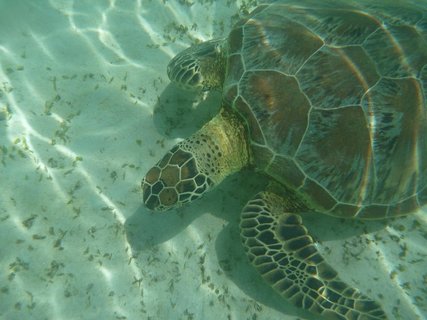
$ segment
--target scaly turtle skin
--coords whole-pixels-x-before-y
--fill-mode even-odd
[[[340,280],[336,272],[321,257],[299,214],[309,210],[340,217],[359,219],[379,219],[412,213],[427,204],[427,11],[415,1],[373,1],[293,0],[261,5],[234,27],[227,38],[209,41],[183,51],[170,62],[168,72],[170,79],[185,87],[206,89],[221,88],[223,93],[223,105],[219,114],[191,137],[177,144],[147,173],[142,183],[144,204],[155,211],[169,209],[198,198],[229,175],[246,166],[251,166],[269,176],[272,180],[267,189],[254,196],[243,209],[241,216],[241,237],[251,262],[267,282],[283,296],[303,308],[330,319],[387,319],[380,305]]]

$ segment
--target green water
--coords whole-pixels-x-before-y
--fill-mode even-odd
[[[167,62],[178,52],[196,41],[224,35],[240,13],[252,6],[230,1],[164,1],[158,0],[122,1],[0,0],[0,319],[316,319],[285,302],[264,284],[248,263],[239,240],[238,217],[241,207],[264,183],[261,177],[248,171],[232,177],[201,201],[166,214],[151,214],[142,205],[140,182],[146,171],[175,143],[195,131],[214,112],[203,110],[194,117],[186,114],[197,106],[217,106],[219,96],[201,102],[169,86],[166,71]],[[383,296],[381,303],[391,319],[421,319],[427,312],[426,236],[427,222],[423,211],[412,216],[386,224],[343,223],[331,218],[308,217],[307,222],[320,242],[319,249],[345,280],[376,297]]]

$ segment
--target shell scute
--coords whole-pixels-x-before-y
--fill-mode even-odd
[[[297,190],[314,208],[333,215],[366,218],[380,218],[408,213],[427,203],[427,109],[426,105],[427,83],[427,23],[420,11],[409,6],[380,5],[369,2],[305,1],[290,0],[260,7],[232,31],[228,40],[228,67],[224,87],[224,100],[241,115],[247,126],[254,164],[280,183]]]
[[[298,146],[306,129],[308,120],[308,112],[310,108],[310,103],[301,91],[295,78],[276,71],[247,71],[240,83],[240,91],[242,96],[245,97],[263,133],[266,140],[266,144],[275,150],[292,156],[295,153]]]
[[[420,71],[427,63],[427,46],[426,33],[422,34],[414,26],[402,25],[396,26],[382,27],[375,32],[363,43],[363,47],[372,59],[376,63],[377,69],[381,76],[386,77],[410,77],[408,76],[418,77]]]
[[[290,75],[295,74],[305,61],[316,51],[323,46],[323,41],[316,35],[302,25],[284,17],[284,13],[280,11],[271,13],[267,11],[261,13],[264,15],[269,15],[269,19],[263,19],[263,16],[250,19],[244,27],[243,32],[244,37],[242,51],[246,68],[250,70],[259,69],[267,69],[280,71]]]
[[[291,188],[296,189],[302,186],[305,178],[305,174],[301,170],[296,164],[294,160],[283,156],[277,155],[274,159],[270,165],[266,170],[266,172],[274,176],[276,172],[283,170],[288,173],[286,181],[281,182],[288,184]]]
[[[309,98],[313,107],[327,109],[341,106],[359,104],[366,91],[379,80],[375,65],[361,47],[350,46],[345,48],[325,47],[308,59],[297,75],[302,90]]]
[[[373,188],[373,182],[370,178],[373,172],[369,133],[366,129],[367,125],[364,113],[360,106],[349,106],[334,110],[313,110],[310,115],[310,124],[296,156],[297,160],[307,175],[316,181],[331,193],[338,200],[349,203],[359,203],[365,198],[370,196]]]

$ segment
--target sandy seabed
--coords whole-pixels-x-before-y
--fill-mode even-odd
[[[0,0],[0,308],[0,318],[5,319],[267,319],[316,319],[284,301],[265,285],[246,260],[239,238],[238,221],[240,208],[262,185],[263,179],[249,171],[230,177],[225,183],[198,202],[171,212],[160,214],[149,213],[142,205],[140,182],[146,171],[173,145],[199,128],[217,110],[218,94],[202,101],[183,93],[169,84],[166,74],[167,62],[178,52],[196,41],[226,35],[238,14],[251,6],[240,1],[162,1],[158,0],[120,1]],[[319,242],[319,248],[344,279],[381,302],[390,319],[422,319],[427,312],[426,236],[427,222],[425,211],[387,223],[346,222],[326,217],[308,217],[307,222]]]

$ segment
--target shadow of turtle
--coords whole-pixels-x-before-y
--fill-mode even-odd
[[[157,102],[154,107],[153,118],[157,131],[169,139],[187,137],[199,129],[213,117],[218,111],[220,107],[221,97],[221,93],[217,91],[212,91],[206,94],[199,91],[192,91],[184,90],[175,84],[171,82],[165,89],[159,97]],[[214,191],[207,195],[203,201],[197,201],[189,206],[178,208],[172,212],[152,212],[146,209],[142,204],[131,217],[126,220],[125,227],[127,238],[133,249],[137,251],[147,249],[164,242],[172,238],[186,228],[195,219],[200,216],[202,212],[206,212],[217,211],[210,205],[216,202],[209,200],[216,196],[216,192]]]
[[[196,219],[207,212],[227,221],[228,225],[216,237],[215,248],[220,266],[225,275],[244,292],[255,301],[274,309],[282,313],[311,320],[318,319],[307,311],[297,308],[285,300],[263,281],[261,277],[249,263],[240,240],[239,220],[240,212],[247,201],[266,186],[269,178],[248,168],[227,178],[224,182],[201,199],[190,204],[169,212],[159,213],[150,212],[141,206],[125,223],[127,238],[134,252],[147,250],[172,238],[181,232]],[[331,217],[320,213],[303,213],[304,223],[317,242],[350,238],[382,229],[386,224],[381,221],[373,221],[365,222]]]
[[[212,118],[217,114],[221,106],[221,92],[216,90],[208,92],[194,91],[184,90],[175,84],[171,82],[159,97],[157,102],[154,107],[153,118],[157,131],[166,137],[171,138],[178,138],[187,137],[199,129]]]
[[[240,210],[253,194],[262,189],[266,184],[266,180],[263,176],[253,173],[249,168],[229,177],[219,186],[208,193],[203,198],[189,204],[171,211],[161,212],[153,212],[147,209],[142,205],[125,221],[125,229],[128,241],[134,250],[145,250],[169,240],[181,232],[197,218],[207,212],[228,221],[232,220],[238,221]],[[244,188],[237,187],[244,184]]]

